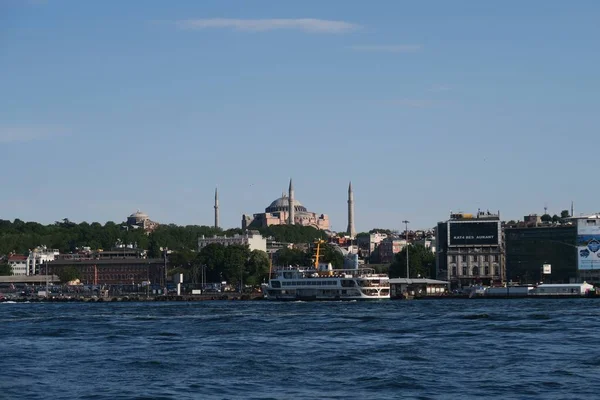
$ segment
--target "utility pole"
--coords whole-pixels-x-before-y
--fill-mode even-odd
[[[165,290],[167,287],[167,252],[168,248],[166,247],[165,246],[164,253],[164,284]]]
[[[408,223],[411,221],[405,220],[401,221],[405,224],[406,246],[406,273],[407,281],[409,278],[409,258],[408,239]],[[408,280],[407,283],[408,285]]]

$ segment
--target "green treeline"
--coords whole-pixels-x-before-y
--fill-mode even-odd
[[[406,278],[406,253],[408,248],[410,278],[415,278],[419,277],[424,278],[431,278],[436,279],[435,258],[435,254],[424,246],[420,244],[415,244],[417,245],[405,246],[400,252],[395,255],[393,263],[389,266],[389,274],[390,278]]]
[[[269,258],[264,251],[256,250],[250,251],[247,246],[239,245],[224,246],[219,244],[210,244],[198,252],[187,250],[181,250],[169,255],[171,268],[168,274],[183,273],[186,281],[193,283],[216,283],[224,281],[236,285],[242,281],[244,285],[256,286],[268,279],[269,265]]]
[[[251,251],[245,246],[223,246],[216,244],[207,246],[198,252],[198,238],[202,236],[211,237],[215,235],[231,236],[243,233],[241,229],[222,230],[214,227],[190,225],[180,226],[172,224],[160,226],[150,234],[146,234],[143,230],[127,227],[126,223],[107,222],[103,225],[97,222],[89,223],[85,222],[75,223],[67,219],[47,225],[15,219],[14,221],[0,220],[0,257],[13,253],[27,255],[30,249],[45,245],[49,249],[57,249],[62,253],[73,253],[87,246],[93,250],[101,249],[110,250],[118,244],[133,245],[138,249],[147,250],[150,258],[158,258],[163,256],[161,249],[168,248],[170,252],[169,257],[170,273],[182,272],[194,283],[201,283],[203,267],[206,282],[219,282],[224,280],[236,284],[241,280],[246,284],[255,285],[265,280],[268,274],[270,260],[264,251]],[[264,237],[269,237],[278,242],[301,244],[311,244],[317,239],[326,238],[325,233],[313,227],[293,226],[272,226],[258,229]],[[312,250],[305,251],[284,248],[275,254],[274,261],[280,265],[310,265]],[[343,256],[331,246],[325,246],[322,261],[330,262],[337,268],[343,267]],[[8,265],[2,264],[0,268],[0,275],[11,273]]]
[[[19,219],[12,221],[0,219],[0,256],[13,252],[19,254],[27,254],[29,250],[39,246],[44,245],[50,249],[57,249],[62,253],[74,252],[84,247],[109,250],[119,243],[128,244],[134,244],[137,248],[148,250],[151,256],[159,256],[160,247],[166,247],[174,251],[189,250],[196,250],[198,238],[202,236],[211,237],[215,235],[222,235],[231,236],[242,233],[241,228],[222,230],[214,227],[193,225],[181,226],[172,224],[159,226],[155,231],[148,235],[140,229],[128,228],[125,223],[107,222],[103,225],[97,222],[88,223],[84,222],[77,224],[66,219],[47,225],[40,224],[36,222],[25,222]],[[294,226],[287,226],[283,225],[258,229],[264,237],[273,237],[275,241],[290,243],[312,243],[317,239],[326,237],[324,232],[312,227]]]

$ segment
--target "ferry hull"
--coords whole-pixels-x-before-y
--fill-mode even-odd
[[[370,296],[355,296],[333,295],[301,295],[281,294],[271,293],[267,292],[265,296],[266,300],[277,301],[357,301],[355,300],[363,301],[367,301],[386,300],[390,299],[390,295]]]

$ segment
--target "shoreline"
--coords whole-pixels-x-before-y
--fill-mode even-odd
[[[101,298],[91,297],[55,297],[49,298],[37,297],[1,298],[0,303],[95,303],[158,302],[189,302],[212,301],[267,301],[262,294],[258,293],[240,295],[239,293],[225,293],[227,294],[195,295],[175,295],[147,297],[143,296],[121,296]],[[392,298],[381,301],[422,301],[433,300],[437,301],[444,300],[507,300],[530,299],[572,299],[576,298],[587,299],[595,299],[600,298],[599,296],[557,295],[551,295],[537,296],[534,295],[530,296],[476,296],[472,297],[464,296],[432,296],[416,297],[407,299],[399,298]]]

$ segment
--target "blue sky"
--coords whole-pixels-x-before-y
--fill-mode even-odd
[[[400,229],[405,218],[413,228],[429,228],[453,211],[500,210],[504,219],[514,219],[533,212],[559,213],[574,201],[576,214],[596,211],[600,189],[593,177],[598,165],[595,148],[600,116],[600,57],[598,49],[600,3],[593,1],[418,1],[176,1],[122,1],[0,0],[0,169],[0,218],[52,222],[66,217],[74,221],[120,221],[139,208],[156,221],[182,224],[212,224],[214,187],[219,186],[222,226],[239,228],[242,214],[260,212],[285,189],[292,176],[297,198],[311,211],[329,214],[334,230],[345,230],[347,183],[351,179],[355,190],[356,225],[359,231],[377,227]]]

